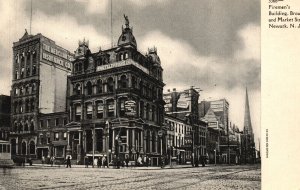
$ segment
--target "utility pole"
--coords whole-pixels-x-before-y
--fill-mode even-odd
[[[106,144],[107,148],[107,167],[109,167],[109,136],[110,128],[109,121],[106,121],[107,129],[107,144],[106,142],[107,146]]]

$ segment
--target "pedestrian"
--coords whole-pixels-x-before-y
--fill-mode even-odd
[[[45,161],[45,157],[43,155],[42,157],[42,165],[44,165]]]
[[[146,157],[148,158],[147,163],[147,168],[150,164],[151,167],[151,158],[150,157]]]
[[[129,160],[129,156],[127,154],[125,160],[126,166],[128,169]]]
[[[147,156],[144,156],[143,162],[145,167],[146,165],[148,168],[148,160]]]
[[[71,160],[69,155],[67,158],[66,165],[67,163],[67,168],[70,167],[71,169]]]
[[[85,156],[84,160],[85,164],[85,168],[88,168],[89,163],[87,162],[89,162],[88,157],[89,156]]]
[[[97,167],[100,168],[101,168],[102,164],[102,160],[100,156],[97,161]]]
[[[142,163],[142,159],[141,156],[139,156],[137,162],[139,167],[140,166],[144,163]]]
[[[51,168],[53,165],[53,155],[50,159]]]

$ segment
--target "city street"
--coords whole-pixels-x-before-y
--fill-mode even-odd
[[[251,166],[213,166],[193,168],[183,168],[163,169],[152,167],[146,168],[123,168],[119,169],[95,168],[85,168],[82,166],[75,166],[71,168],[42,166],[29,166],[4,170],[0,168],[0,189],[204,189],[208,190],[213,189],[260,189],[261,185],[261,169],[259,165]]]

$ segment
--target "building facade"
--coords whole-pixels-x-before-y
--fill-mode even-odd
[[[26,157],[36,157],[37,153],[36,148],[37,142],[39,141],[38,137],[39,113],[49,113],[65,111],[66,107],[67,80],[67,76],[71,71],[71,66],[72,54],[68,51],[55,44],[55,42],[48,38],[40,34],[34,35],[29,35],[26,31],[22,38],[18,41],[13,43],[13,65],[12,70],[13,74],[11,96],[11,126],[10,141],[12,145],[12,155],[22,155]]]
[[[168,92],[164,94],[165,107],[165,112],[166,122],[173,125],[174,131],[174,141],[172,149],[173,151],[175,148],[179,163],[183,163],[192,162],[193,165],[200,160],[200,158],[206,155],[206,144],[207,122],[199,120],[198,104],[199,96],[200,96],[197,90],[192,87],[188,89],[183,91],[177,91],[174,88],[173,91],[168,90]]]
[[[150,158],[152,165],[158,165],[159,156],[167,153],[162,144],[166,144],[166,132],[163,127],[164,117],[164,104],[162,96],[163,86],[163,71],[159,57],[156,48],[148,49],[148,53],[144,55],[139,52],[137,48],[137,44],[132,29],[129,25],[128,17],[126,16],[125,25],[122,29],[117,46],[104,50],[100,50],[94,53],[90,52],[88,41],[79,42],[79,46],[75,53],[75,59],[72,63],[73,65],[72,74],[68,78],[68,101],[70,122],[66,125],[68,142],[66,148],[66,155],[70,155],[79,162],[83,162],[83,157],[107,157],[111,160],[118,159],[123,159],[127,157],[131,160],[135,160],[140,156],[146,156]]]
[[[2,140],[7,141],[9,136],[10,128],[10,123],[11,105],[11,97],[9,96],[4,95],[0,95],[0,140]]]

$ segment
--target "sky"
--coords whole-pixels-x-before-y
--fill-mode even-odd
[[[260,108],[261,76],[260,45],[260,0],[238,0],[234,1],[222,0],[141,0],[112,0],[112,16],[113,26],[111,35],[111,19],[111,0],[32,0],[32,34],[42,33],[43,35],[52,39],[59,45],[73,52],[77,49],[79,40],[88,39],[92,52],[108,48],[111,43],[111,37],[115,45],[121,33],[121,28],[124,23],[124,13],[128,16],[140,52],[146,53],[148,48],[156,46],[162,63],[164,81],[166,85],[164,90],[176,88],[180,91],[193,86],[201,88],[200,100],[213,100],[225,98],[229,101],[230,121],[236,124],[242,131],[243,127],[245,100],[245,88],[248,87],[252,124],[257,144],[260,137]],[[13,42],[18,41],[24,33],[25,29],[30,30],[30,0],[12,0],[10,1],[0,1],[0,11],[2,15],[0,19],[0,94],[9,95],[12,76],[12,48]]]

